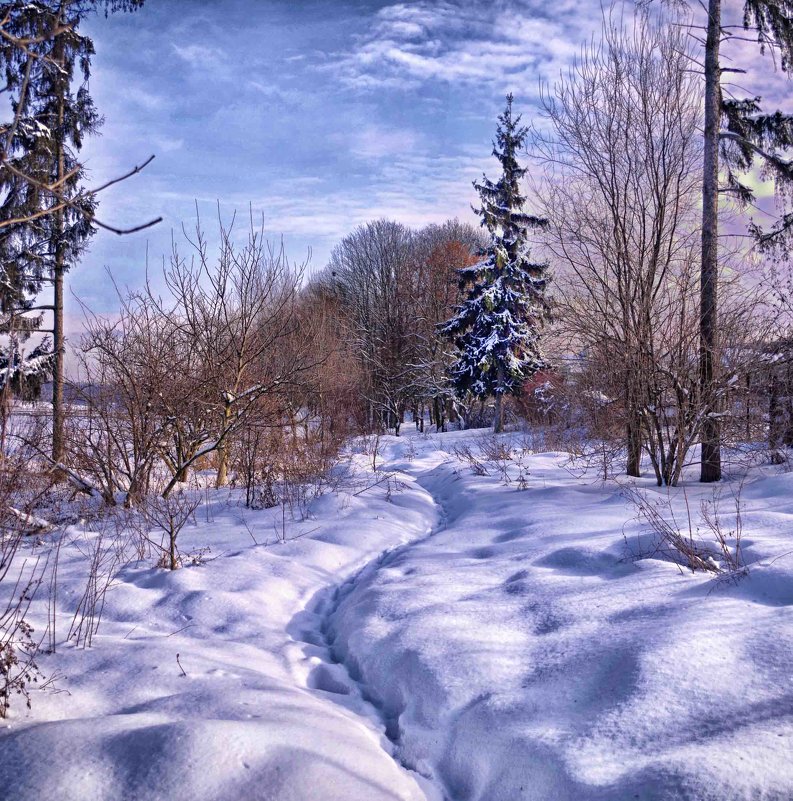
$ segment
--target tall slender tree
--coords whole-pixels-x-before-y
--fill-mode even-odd
[[[734,26],[722,25],[722,0],[708,0],[704,68],[705,86],[704,157],[703,179],[700,338],[700,389],[705,415],[702,431],[701,482],[713,482],[721,479],[720,428],[720,400],[717,371],[718,333],[718,204],[720,192],[729,193],[743,203],[749,203],[755,198],[751,185],[740,177],[759,162],[765,175],[773,180],[778,197],[788,195],[793,187],[793,164],[785,152],[793,145],[793,117],[780,112],[762,113],[760,97],[734,98],[722,84],[722,75],[731,72],[745,72],[739,68],[722,66],[721,45],[732,38]],[[755,36],[761,51],[769,49],[779,54],[781,70],[790,73],[793,69],[793,0],[744,0],[742,28]],[[793,233],[793,214],[787,213],[767,232],[754,223],[749,227],[759,246],[764,249],[785,248]]]
[[[49,358],[37,358],[28,365],[22,346],[42,325],[43,309],[33,304],[47,279],[46,254],[48,238],[44,219],[47,209],[41,186],[49,183],[50,159],[46,141],[52,133],[33,112],[35,87],[41,79],[45,65],[44,42],[53,40],[57,32],[57,20],[36,4],[9,3],[3,5],[4,33],[0,50],[7,90],[12,95],[11,118],[1,126],[3,163],[0,172],[0,217],[6,224],[0,231],[0,335],[4,336],[0,356],[4,370],[3,385],[4,405],[9,401],[9,393],[23,390],[19,380],[24,372],[32,378],[34,369],[41,380],[51,377],[54,358],[49,338],[36,350],[47,354]]]
[[[610,397],[608,425],[598,433],[623,431],[627,476],[641,476],[643,452],[649,456],[659,483],[676,483],[689,447],[700,438],[697,365],[698,261],[695,255],[702,157],[700,81],[689,71],[691,47],[685,30],[641,9],[626,26],[622,19],[604,16],[601,41],[583,49],[579,59],[542,100],[547,124],[533,133],[532,152],[546,169],[542,211],[550,222],[545,242],[556,267],[555,335],[567,339],[565,351],[587,353],[587,370],[597,379],[599,392]]]
[[[3,33],[0,55],[8,89],[12,92],[12,119],[0,127],[3,144],[0,190],[3,194],[0,236],[0,303],[3,313],[0,332],[8,334],[12,347],[33,330],[40,330],[44,310],[53,312],[51,360],[39,355],[34,365],[53,374],[52,459],[59,463],[63,457],[64,416],[63,401],[65,344],[64,331],[64,280],[66,272],[77,262],[95,229],[96,196],[83,188],[84,170],[78,155],[85,136],[95,132],[102,122],[88,91],[91,58],[95,51],[91,39],[78,32],[80,23],[88,13],[136,10],[144,0],[18,0],[0,5]],[[35,299],[47,282],[53,284],[52,306],[35,306]],[[8,365],[20,359],[17,352],[8,354]]]
[[[505,110],[499,117],[493,153],[501,165],[502,173],[496,183],[483,176],[482,182],[473,182],[482,204],[476,211],[491,238],[479,262],[459,271],[461,284],[467,287],[467,296],[454,315],[442,328],[443,333],[454,340],[457,350],[457,358],[451,370],[451,380],[456,392],[461,395],[471,392],[477,398],[495,397],[494,432],[503,431],[503,395],[520,393],[525,381],[547,365],[540,348],[540,330],[549,310],[545,295],[548,282],[547,265],[529,261],[528,231],[548,225],[546,220],[523,212],[526,198],[521,193],[520,182],[527,170],[518,164],[517,155],[525,143],[529,131],[512,112],[513,96],[508,94]]]

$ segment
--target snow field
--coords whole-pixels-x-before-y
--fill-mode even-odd
[[[736,583],[691,573],[662,558],[631,559],[648,535],[616,484],[581,481],[562,468],[563,454],[540,454],[528,458],[529,489],[521,492],[490,477],[478,477],[448,453],[460,433],[438,437],[407,470],[444,506],[447,521],[432,537],[402,549],[386,568],[366,575],[331,618],[335,650],[356,669],[379,704],[398,718],[397,755],[402,762],[433,781],[448,799],[507,801],[514,799],[788,799],[793,797],[793,555],[792,476],[751,477],[744,489],[745,556],[751,573]],[[714,490],[694,485],[685,489],[694,508]],[[647,495],[667,494],[643,480],[636,483]],[[670,491],[679,516],[683,490]]]
[[[399,494],[399,505],[385,501],[386,488],[377,486],[355,498],[349,493],[322,496],[313,503],[313,519],[292,526],[286,537],[313,532],[287,542],[255,546],[248,529],[259,542],[274,541],[273,524],[280,521],[280,510],[251,511],[217,498],[207,515],[199,509],[199,526],[181,532],[179,545],[183,551],[210,545],[209,562],[171,572],[142,563],[125,568],[108,594],[101,627],[90,650],[61,643],[56,654],[38,659],[46,675],[58,671],[60,693],[34,693],[32,712],[17,704],[0,735],[0,799],[88,800],[99,799],[190,799],[424,799],[416,782],[383,748],[384,737],[375,722],[328,699],[333,679],[320,680],[321,650],[304,642],[322,635],[311,627],[312,614],[302,610],[321,589],[339,583],[385,549],[425,533],[434,512],[423,491],[407,486]],[[86,577],[77,546],[85,535],[70,529],[60,555],[60,626],[64,635]],[[35,607],[39,624],[47,618],[43,601]]]
[[[753,469],[743,488],[744,555],[750,573],[734,582],[684,570],[651,548],[652,536],[618,485],[570,473],[564,453],[526,455],[528,489],[506,486],[495,476],[478,476],[454,455],[454,445],[484,436],[479,431],[427,436],[410,435],[384,438],[381,464],[397,478],[360,492],[329,493],[312,502],[311,519],[290,525],[285,543],[272,543],[281,511],[246,511],[227,493],[210,494],[196,525],[180,534],[181,551],[210,546],[207,562],[170,572],[140,562],[124,568],[108,595],[101,629],[89,650],[61,643],[56,654],[40,659],[45,673],[59,672],[61,693],[35,692],[31,713],[18,704],[0,737],[0,799],[299,799],[501,801],[524,799],[759,799],[779,801],[793,797],[793,475]],[[85,532],[70,528],[61,551],[59,605],[62,637],[84,586]],[[685,491],[692,510],[715,491],[692,483],[668,495],[679,514]],[[643,478],[631,484],[649,499],[668,496]],[[372,480],[370,460],[361,456],[355,469]],[[33,609],[39,625],[47,618],[45,600]]]

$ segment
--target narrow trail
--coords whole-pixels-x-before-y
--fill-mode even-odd
[[[367,685],[355,661],[349,657],[345,658],[335,646],[336,636],[332,620],[343,601],[376,574],[396,561],[406,552],[425,543],[448,526],[448,516],[445,504],[424,485],[421,479],[446,466],[445,462],[411,476],[437,509],[437,520],[427,533],[408,542],[386,549],[342,582],[319,590],[289,624],[288,631],[293,640],[304,645],[304,655],[314,663],[307,680],[308,688],[323,694],[330,700],[353,712],[364,724],[379,734],[382,747],[398,765],[414,777],[429,801],[450,801],[450,797],[434,776],[423,775],[402,760],[399,755],[401,732],[399,718],[402,710],[388,708]]]

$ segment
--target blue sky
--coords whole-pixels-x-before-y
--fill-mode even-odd
[[[113,295],[102,275],[106,266],[122,284],[141,284],[147,255],[153,270],[170,248],[171,230],[195,223],[195,202],[208,229],[216,223],[218,200],[224,217],[253,208],[274,238],[284,237],[289,255],[300,262],[312,248],[312,269],[322,268],[333,245],[356,225],[382,215],[415,226],[456,216],[471,221],[472,180],[491,167],[490,142],[505,93],[511,90],[528,120],[541,80],[554,78],[599,24],[599,6],[586,15],[577,1],[470,2],[466,0],[402,3],[263,0],[149,0],[137,14],[93,18],[85,26],[97,45],[90,90],[106,121],[101,134],[83,149],[94,184],[125,171],[154,152],[156,160],[141,174],[103,195],[100,217],[114,224],[134,224],[162,214],[164,221],[155,229],[123,239],[101,231],[71,278],[72,290],[96,310],[113,307]]]
[[[283,236],[290,258],[302,262],[311,248],[311,269],[322,268],[333,245],[358,224],[383,215],[416,226],[453,217],[474,221],[469,204],[476,199],[470,182],[494,166],[489,147],[506,91],[512,91],[527,123],[535,116],[540,81],[553,81],[600,28],[601,6],[597,0],[421,0],[400,3],[366,0],[149,0],[137,14],[90,18],[84,26],[96,44],[91,91],[105,121],[101,136],[89,141],[83,152],[94,184],[120,174],[155,153],[155,161],[141,174],[103,194],[100,211],[105,222],[130,226],[160,215],[165,220],[152,230],[124,238],[100,231],[83,261],[70,276],[72,290],[96,311],[110,311],[116,303],[104,270],[109,268],[120,285],[140,286],[147,264],[155,275],[181,225],[195,224],[196,204],[210,234],[216,224],[218,200],[223,218],[252,209],[274,240]],[[749,44],[740,64],[754,71],[741,82],[759,86],[771,100],[790,97],[789,83]]]

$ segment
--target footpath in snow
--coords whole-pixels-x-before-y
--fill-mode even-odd
[[[750,476],[743,489],[743,552],[750,574],[735,581],[716,581],[708,574],[693,574],[659,555],[638,560],[633,556],[652,553],[651,538],[617,484],[571,476],[563,453],[528,456],[528,489],[503,486],[495,477],[479,477],[449,454],[455,443],[473,435],[460,433],[436,438],[413,463],[393,465],[412,474],[445,510],[445,523],[433,536],[399,550],[381,569],[367,573],[341,601],[328,623],[335,654],[354,672],[391,725],[397,759],[441,788],[444,798],[486,801],[521,799],[791,799],[793,790],[793,475]],[[683,491],[695,511],[715,490],[695,485],[671,492],[679,520],[685,517]],[[646,496],[667,499],[667,493],[646,480],[637,482]]]
[[[210,561],[170,573],[142,563],[125,568],[108,595],[102,626],[90,650],[63,644],[41,667],[62,672],[61,694],[35,693],[31,713],[18,706],[0,739],[0,799],[298,799],[504,801],[523,799],[763,799],[793,799],[793,475],[755,470],[742,486],[744,554],[750,573],[734,582],[688,572],[652,548],[652,537],[618,484],[571,474],[564,453],[537,454],[523,458],[525,484],[504,485],[495,474],[477,476],[453,449],[484,435],[480,431],[428,436],[384,437],[381,473],[395,477],[361,493],[328,493],[312,503],[312,519],[293,526],[291,542],[271,544],[277,511],[251,512],[217,498],[200,512],[199,525],[184,534],[183,549],[211,546]],[[71,529],[61,551],[60,614],[70,618],[82,590],[78,580],[87,533]],[[690,509],[712,496],[714,489],[691,485],[685,490]],[[647,479],[636,483],[646,497],[668,498]],[[671,491],[672,503],[680,507],[683,490]]]
[[[38,659],[46,675],[58,671],[60,692],[34,693],[31,713],[19,702],[0,730],[0,800],[5,801],[145,801],[253,801],[257,799],[326,799],[335,801],[425,799],[418,781],[389,754],[389,741],[370,706],[335,703],[347,691],[324,656],[317,604],[325,589],[338,586],[386,550],[425,535],[435,522],[436,511],[430,496],[404,475],[398,486],[393,479],[360,491],[377,480],[358,458],[359,480],[349,491],[325,494],[312,503],[311,519],[287,527],[287,542],[278,542],[281,510],[249,511],[223,491],[197,512],[198,525],[181,533],[179,544],[183,552],[210,546],[205,562],[172,572],[152,567],[152,560],[125,568],[107,595],[100,631],[88,650],[61,643],[56,654]],[[85,586],[85,555],[95,534],[69,528],[59,556],[59,625],[63,637]],[[34,624],[46,621],[46,599],[34,606]]]

